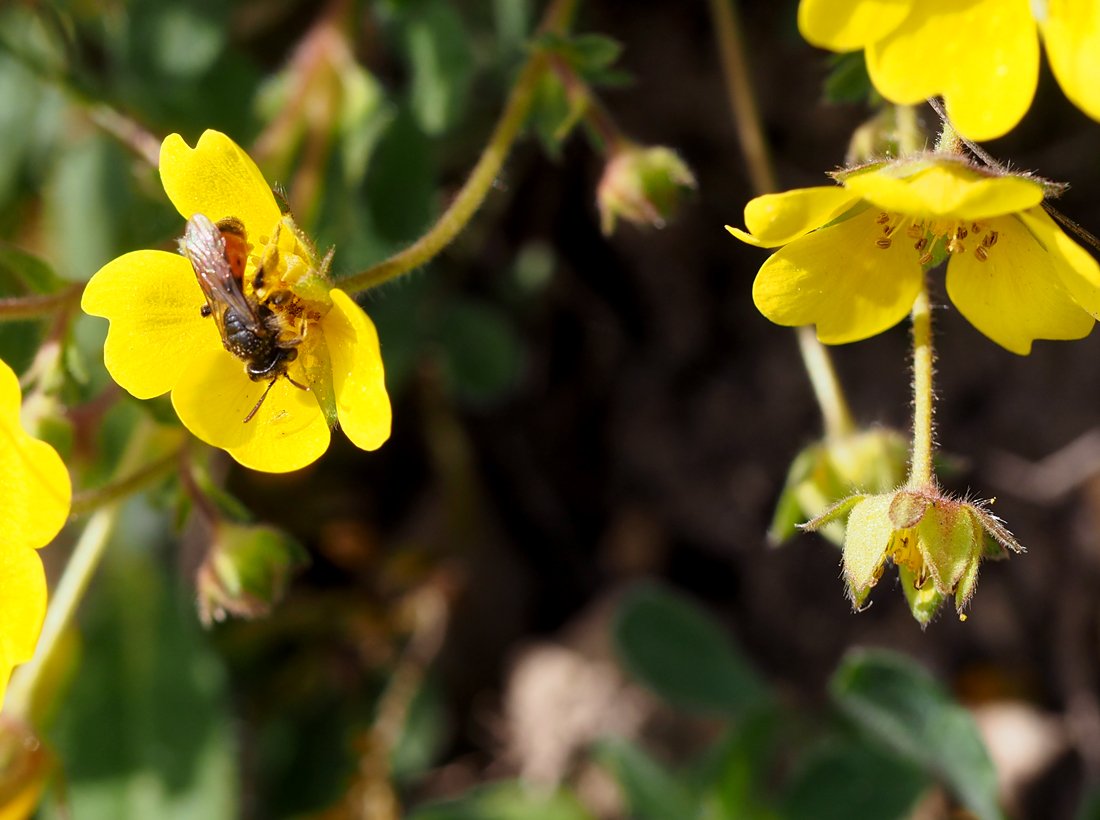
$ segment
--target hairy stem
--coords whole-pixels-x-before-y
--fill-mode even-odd
[[[480,207],[497,177],[510,150],[531,108],[539,80],[547,69],[550,57],[545,50],[535,47],[515,83],[500,119],[471,174],[450,205],[431,229],[406,249],[367,269],[336,282],[340,288],[350,293],[354,293],[379,286],[423,265],[435,256],[461,232]],[[578,0],[553,0],[539,29],[544,32],[563,28],[571,17]]]
[[[42,318],[61,310],[70,308],[78,302],[83,291],[84,283],[74,285],[52,294],[0,298],[0,321],[12,321]]]
[[[797,328],[797,335],[801,355],[823,418],[826,438],[842,438],[855,432],[856,427],[830,356],[824,345],[818,340],[812,327],[805,326]]]
[[[923,489],[934,485],[933,464],[934,430],[934,399],[933,386],[934,356],[930,302],[926,274],[922,274],[922,285],[912,310],[913,364],[913,434],[910,471],[906,486],[912,489]]]

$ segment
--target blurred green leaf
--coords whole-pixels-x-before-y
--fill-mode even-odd
[[[412,109],[420,125],[427,134],[436,136],[450,129],[460,118],[465,111],[473,69],[473,56],[462,19],[453,5],[445,0],[423,0],[415,4],[405,23],[404,38],[412,71],[410,97]]]
[[[560,156],[561,146],[584,115],[584,108],[569,99],[564,87],[556,76],[548,73],[542,76],[537,83],[529,121],[548,155],[555,159]]]
[[[1082,799],[1077,811],[1074,816],[1075,820],[1100,820],[1100,787],[1094,786],[1087,790]]]
[[[391,756],[390,762],[392,776],[397,783],[409,780],[425,773],[438,759],[449,733],[449,723],[440,690],[429,681],[420,688],[410,704],[403,729]]]
[[[415,810],[407,816],[407,820],[594,820],[575,797],[563,791],[547,794],[538,789],[524,787],[522,783],[508,781],[477,788],[460,799],[440,803]]]
[[[638,820],[666,820],[670,818],[682,818],[686,820],[696,815],[696,803],[688,789],[678,782],[675,776],[660,765],[642,749],[623,739],[615,738],[602,741],[594,749],[595,759],[610,770],[621,787],[630,810],[629,816]]]
[[[863,650],[849,653],[830,682],[831,693],[843,712],[872,737],[898,755],[949,787],[960,801],[980,818],[999,818],[1003,816],[997,802],[996,773],[970,713],[953,701],[925,669],[903,656],[884,651]]]
[[[781,816],[790,820],[845,820],[856,817],[866,820],[897,820],[910,817],[916,804],[931,785],[930,779],[918,769],[877,748],[853,739],[832,739],[813,748],[803,757],[785,790]]]
[[[440,359],[447,387],[461,398],[474,403],[491,402],[515,383],[521,366],[521,343],[512,325],[503,313],[490,305],[466,300],[456,300],[445,305],[437,331],[440,344]]]
[[[863,103],[872,102],[878,98],[868,74],[863,50],[844,54],[834,55],[829,58],[830,70],[824,84],[824,96],[826,101],[833,103]]]
[[[148,552],[149,540],[160,537],[132,504],[115,545],[142,543],[146,550],[115,550],[102,569],[83,620],[84,650],[80,668],[52,736],[65,768],[66,791],[72,815],[87,820],[125,820],[129,818],[216,818],[236,816],[238,773],[223,669],[197,625],[190,593],[176,594],[166,584],[163,567],[157,565]],[[55,809],[47,816],[60,817]]]
[[[428,140],[414,118],[406,111],[400,111],[374,150],[366,181],[368,201],[371,205],[372,223],[382,237],[398,242],[414,241],[430,223],[435,210],[436,170]]]
[[[493,9],[498,45],[502,55],[518,54],[525,44],[533,25],[533,15],[532,0],[493,0]]]
[[[680,594],[653,584],[643,584],[625,594],[616,614],[613,636],[617,653],[627,669],[637,678],[674,706],[689,710],[736,715],[767,700],[768,693],[760,677],[736,648],[726,633],[699,608]]]
[[[770,820],[776,815],[769,803],[766,787],[770,780],[769,774],[775,752],[777,731],[781,728],[780,713],[769,704],[747,712],[692,768],[691,779],[701,796],[701,818],[708,820]]]

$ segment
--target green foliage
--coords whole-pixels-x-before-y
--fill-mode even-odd
[[[1002,814],[998,806],[996,774],[972,718],[967,711],[953,701],[925,670],[915,663],[893,653],[859,650],[850,654],[843,662],[831,682],[831,692],[839,707],[874,740],[950,788],[964,805],[980,818],[1000,818]]]
[[[594,820],[591,816],[574,797],[562,791],[546,795],[515,782],[505,782],[477,788],[459,799],[421,808],[408,815],[408,820]]]
[[[757,674],[734,646],[725,632],[692,603],[679,594],[657,586],[645,585],[633,589],[625,596],[617,613],[613,631],[615,647],[627,669],[648,687],[673,705],[687,710],[737,715],[762,702],[768,697],[765,687]]]
[[[149,553],[130,548],[111,559],[103,569],[100,591],[83,622],[80,664],[51,738],[65,766],[66,793],[73,815],[90,819],[234,817],[238,795],[237,749],[233,738],[223,666],[211,651],[195,619],[190,593],[170,589],[164,568]],[[135,523],[124,529],[115,543],[142,544],[146,549],[162,537],[144,519],[145,527]]]

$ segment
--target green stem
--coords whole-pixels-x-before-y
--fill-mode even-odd
[[[409,247],[368,269],[338,281],[337,286],[351,294],[379,286],[425,264],[449,244],[463,229],[480,207],[497,177],[510,150],[532,106],[539,81],[549,65],[549,56],[545,50],[535,46],[514,85],[501,117],[471,174],[450,205],[432,228]],[[539,31],[562,29],[570,18],[578,0],[555,0],[547,11]]]
[[[141,490],[174,471],[179,463],[181,448],[137,470],[128,476],[101,486],[87,489],[73,495],[70,515],[76,517],[92,512],[110,503],[121,500]]]
[[[15,297],[4,298],[0,299],[0,321],[9,321],[33,319],[49,316],[59,310],[71,307],[80,297],[83,291],[84,285],[79,283],[52,294]]]
[[[750,80],[751,76],[734,0],[710,0],[711,15],[718,44],[734,124],[754,189],[758,195],[775,191],[778,187],[758,109]]]
[[[840,438],[853,434],[856,427],[830,356],[824,345],[818,340],[812,327],[804,326],[797,329],[797,336],[800,350],[815,396],[823,417],[826,438]]]
[[[106,550],[118,519],[122,500],[116,499],[96,511],[89,519],[76,544],[50,600],[35,654],[31,661],[17,669],[11,680],[4,706],[6,712],[33,721],[34,699],[37,689],[46,680],[44,673],[52,667],[61,644],[61,638],[69,627]],[[152,424],[146,424],[138,429],[130,441],[120,461],[118,472],[122,474],[129,473],[145,451]]]
[[[912,310],[913,360],[913,435],[909,477],[905,486],[911,489],[924,489],[934,486],[933,461],[934,434],[933,411],[934,398],[933,389],[934,356],[930,302],[926,274],[922,273],[921,288]]]
[[[755,193],[759,195],[774,192],[778,186],[763,127],[750,79],[751,74],[734,0],[710,0],[710,8],[735,127]],[[827,437],[839,437],[854,432],[855,424],[829,353],[809,326],[798,330],[799,350],[821,412]]]

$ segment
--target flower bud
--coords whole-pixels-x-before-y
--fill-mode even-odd
[[[690,168],[671,149],[664,147],[642,147],[629,144],[613,152],[607,163],[597,189],[597,201],[601,216],[601,229],[605,235],[611,235],[619,217],[636,224],[662,228],[678,206],[684,192],[697,186]]]
[[[306,552],[283,531],[267,526],[241,525],[222,522],[217,527],[212,546],[197,574],[199,616],[205,625],[224,620],[227,615],[248,618],[264,615],[281,599],[291,574],[308,561]]]
[[[769,541],[778,546],[798,532],[800,523],[820,516],[838,501],[855,493],[883,493],[898,487],[905,479],[908,454],[908,443],[905,437],[896,431],[883,428],[873,428],[815,442],[800,452],[791,465],[768,532]],[[834,520],[820,528],[819,533],[837,545],[843,545],[845,532],[843,520]]]
[[[843,518],[847,523],[842,563],[849,596],[856,608],[863,607],[871,591],[883,574],[887,559],[897,565],[913,617],[924,627],[930,621],[944,599],[952,595],[960,618],[976,586],[979,565],[982,558],[1002,557],[1009,550],[1020,553],[1023,549],[1001,522],[981,503],[955,500],[946,496],[936,487],[923,488],[903,488],[890,493],[850,496],[803,527],[812,531]]]

